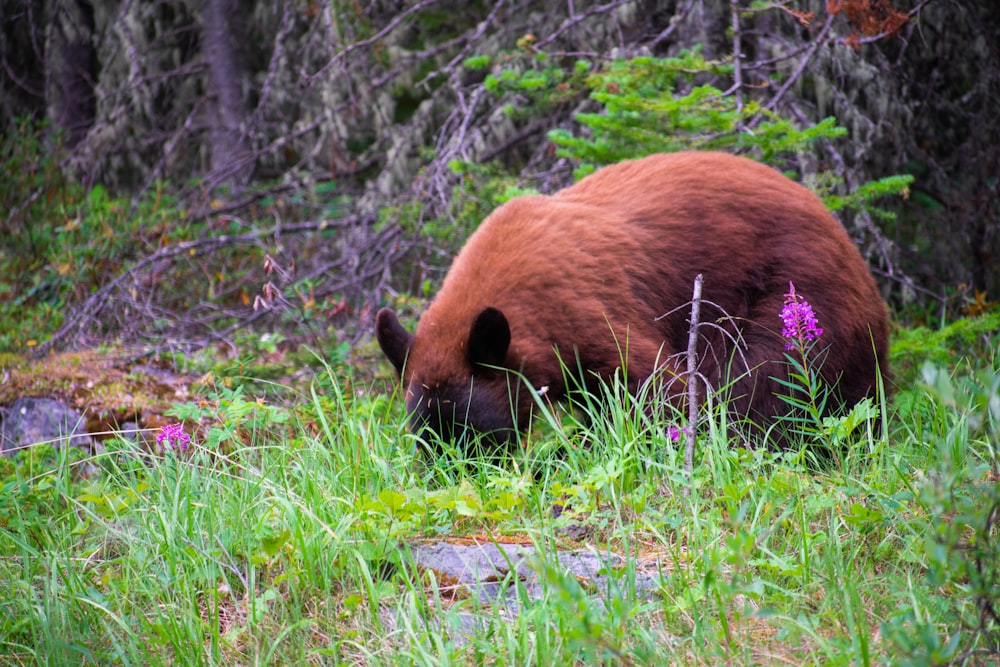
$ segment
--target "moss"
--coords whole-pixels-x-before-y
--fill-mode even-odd
[[[18,398],[29,396],[54,398],[62,401],[85,413],[88,432],[99,433],[118,429],[124,422],[133,421],[144,427],[149,422],[162,420],[160,416],[176,401],[184,401],[195,378],[166,371],[158,373],[148,364],[134,366],[122,351],[86,351],[54,354],[31,364],[19,359],[16,365],[5,367],[6,381],[0,384],[0,405],[8,404]],[[3,355],[1,364],[14,355]]]
[[[9,369],[17,368],[24,364],[25,362],[24,358],[16,354],[5,352],[0,352],[0,371],[5,371]]]

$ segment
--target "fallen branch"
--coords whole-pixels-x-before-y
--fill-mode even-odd
[[[162,266],[165,261],[180,257],[196,258],[227,248],[257,244],[263,239],[272,239],[338,228],[370,227],[375,220],[372,214],[356,214],[334,221],[326,220],[274,225],[242,234],[213,236],[167,245],[144,257],[115,277],[70,311],[62,327],[48,340],[38,346],[33,356],[40,357],[63,344],[70,335],[97,323],[100,315],[113,300],[113,295],[119,290],[127,292],[130,285],[140,284],[142,273],[151,267]],[[370,249],[380,256],[382,262],[394,262],[403,251],[387,252],[393,245],[393,236],[399,232],[394,228],[368,238],[363,245],[346,248],[341,263],[346,269],[361,254]],[[169,311],[142,301],[148,301],[147,294],[129,295],[128,300],[132,307],[130,315],[131,319],[139,319],[145,314],[154,319],[170,315]],[[235,316],[239,321],[226,330],[231,332],[261,317],[248,307],[245,312],[225,312],[222,316]],[[206,324],[198,321],[198,313],[188,312],[178,316],[178,327],[193,323]],[[366,266],[361,279],[370,279],[385,270],[374,261],[371,266]],[[161,277],[151,281],[154,285],[165,280]],[[205,308],[219,310],[216,306],[209,304]],[[349,286],[340,282],[341,289]],[[295,281],[300,282],[302,276],[297,276]]]

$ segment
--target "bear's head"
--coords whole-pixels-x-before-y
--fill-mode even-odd
[[[532,400],[519,382],[519,363],[511,353],[511,330],[506,316],[498,308],[486,307],[479,311],[466,331],[462,330],[456,342],[434,340],[435,330],[422,322],[415,336],[403,327],[392,310],[383,307],[376,315],[376,336],[381,349],[400,375],[411,426],[427,442],[432,441],[429,430],[445,441],[455,441],[463,444],[480,435],[492,445],[505,446],[517,437],[518,428],[526,426],[530,416]]]

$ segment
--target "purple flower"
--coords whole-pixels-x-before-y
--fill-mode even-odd
[[[170,424],[163,426],[156,439],[157,445],[164,449],[174,449],[180,451],[186,450],[190,442],[190,437],[183,429],[183,424]]]
[[[785,295],[785,301],[780,316],[783,324],[782,335],[786,340],[785,349],[790,350],[797,347],[804,349],[807,342],[814,340],[824,333],[818,325],[817,319],[810,304],[795,292],[794,284],[789,282],[789,293]]]
[[[679,442],[682,438],[687,436],[690,432],[689,427],[680,428],[675,425],[669,425],[666,430],[666,435],[671,441],[675,443]]]

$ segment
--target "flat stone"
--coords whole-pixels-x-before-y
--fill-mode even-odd
[[[0,407],[0,447],[5,455],[12,455],[21,449],[35,445],[45,443],[58,447],[69,445],[85,447],[91,447],[94,441],[86,431],[85,420],[82,414],[60,401],[48,398],[37,398],[30,397],[17,399],[7,407]]]
[[[419,570],[432,572],[441,587],[455,588],[458,595],[464,597],[474,594],[488,601],[494,600],[505,592],[500,584],[506,580],[512,569],[519,578],[531,573],[525,559],[533,553],[533,548],[516,545],[490,543],[466,545],[443,542],[410,546],[413,560]]]
[[[528,569],[525,559],[533,553],[533,548],[517,545],[487,543],[470,545],[455,544],[447,542],[411,546],[411,551],[414,561],[418,567],[433,570],[450,583],[468,584],[477,581],[497,580],[504,578],[513,568],[520,573],[527,573]]]
[[[535,598],[542,595],[537,563],[533,562],[537,555],[535,547],[515,544],[492,543],[465,545],[446,542],[410,546],[413,560],[419,570],[433,573],[440,586],[450,588],[460,597],[476,596],[482,604],[493,604],[502,598],[508,603],[517,597],[511,572],[524,585],[530,597]],[[622,594],[626,581],[624,560],[613,552],[603,555],[586,551],[562,551],[553,555],[560,569],[577,579],[588,593],[604,596],[610,592]],[[634,574],[634,587],[637,595],[648,599],[660,586],[658,577],[640,570]]]
[[[556,568],[560,573],[575,578],[595,609],[607,610],[612,600],[628,596],[633,588],[637,598],[651,601],[661,587],[659,575],[637,567],[630,581],[624,558],[616,554],[577,550],[554,552],[546,563],[538,562],[538,551],[532,546],[498,543],[461,544],[442,542],[411,545],[410,551],[417,570],[432,573],[440,588],[457,598],[469,600],[473,611],[457,611],[449,615],[451,637],[461,646],[476,634],[484,632],[497,613],[506,618],[514,618],[520,613],[523,599],[530,601],[542,599],[547,587],[543,574],[547,568]],[[383,611],[383,621],[396,628],[403,621],[395,611]],[[417,620],[440,628],[440,620]]]

